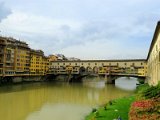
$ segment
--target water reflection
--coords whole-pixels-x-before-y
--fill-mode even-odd
[[[40,111],[39,112],[35,112],[28,116],[29,117],[25,120],[82,120],[84,119],[84,115],[88,115],[86,113],[89,111],[91,111],[90,107],[85,106],[81,105],[71,104],[63,104],[59,103],[57,104],[52,104],[54,105],[50,104],[44,105]]]
[[[131,90],[132,91],[136,89],[136,84],[140,83],[137,81],[137,78],[129,77],[121,77],[123,78],[118,78],[115,82],[116,87],[117,87],[124,90]]]
[[[94,88],[101,89],[105,88],[106,84],[105,86],[105,81],[103,80],[99,81],[95,81],[87,82],[83,82],[83,86]]]
[[[0,119],[3,120],[82,120],[82,119],[87,113],[91,111],[92,108],[99,105],[104,104],[109,100],[132,94],[134,90],[126,90],[122,89],[118,86],[121,84],[117,82],[120,80],[116,80],[116,85],[101,85],[102,83],[99,85],[102,87],[95,87],[92,85],[91,87],[83,84],[74,84],[56,83],[58,84],[52,83],[42,83],[30,84],[16,85],[10,86],[0,87]],[[124,81],[126,81],[125,78]]]

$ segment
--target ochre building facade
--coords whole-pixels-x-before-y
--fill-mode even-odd
[[[49,63],[48,58],[44,56],[44,52],[40,50],[33,50],[32,48],[30,55],[31,59],[30,60],[30,75],[45,75],[48,71]]]
[[[43,51],[39,50],[33,50],[29,48],[28,44],[22,41],[17,40],[13,38],[4,37],[0,37],[0,76],[4,77],[7,76],[18,76],[33,75],[31,74],[38,75],[44,75],[47,73],[48,69],[49,62],[47,57],[45,57]]]
[[[153,38],[150,48],[147,59],[148,70],[147,79],[149,84],[153,85],[157,85],[160,80],[160,22],[158,22],[156,28]]]

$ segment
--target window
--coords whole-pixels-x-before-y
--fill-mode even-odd
[[[97,65],[97,63],[94,64]]]
[[[77,66],[77,63],[74,64]]]
[[[90,63],[87,64],[90,65]]]
[[[127,63],[124,63],[124,65],[127,65]]]
[[[62,64],[65,65],[65,63]]]
[[[80,64],[83,65],[83,63]]]
[[[143,63],[140,64],[143,65]]]
[[[159,63],[160,61],[160,50],[159,52]]]
[[[156,44],[156,51],[158,51],[158,46]]]
[[[99,67],[99,70],[102,70],[102,67]]]
[[[119,63],[117,63],[117,66],[119,66]]]

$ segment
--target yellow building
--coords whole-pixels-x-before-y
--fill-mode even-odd
[[[16,39],[4,37],[0,37],[0,45],[2,48],[0,51],[0,73],[1,73],[4,75],[2,76],[9,75],[13,76],[15,74],[29,74],[29,67],[30,57],[29,53],[30,49],[29,50],[28,44],[27,44],[24,42],[16,40]]]
[[[158,22],[156,28],[153,38],[150,48],[147,59],[148,65],[148,74],[147,72],[148,80],[149,84],[153,85],[157,85],[160,80],[160,22]]]
[[[138,76],[144,77],[145,75],[146,77],[146,73],[144,68],[139,68],[138,71]]]
[[[15,54],[15,68],[16,74],[29,74],[30,57],[30,49],[28,45],[29,44],[25,44],[27,43],[21,41],[17,41],[16,43]]]
[[[49,58],[49,62],[57,61],[58,59],[59,58],[55,55],[49,55],[48,60]]]
[[[0,76],[2,76],[3,75],[5,71],[4,70],[4,61],[5,57],[4,59],[5,55],[4,57],[5,54],[4,54],[6,43],[5,39],[2,37],[0,37],[0,49],[1,47],[0,52]]]
[[[49,64],[49,60],[46,56],[45,58],[43,51],[39,50],[31,50],[28,45],[24,42],[14,39],[15,38],[0,37],[0,72],[0,76],[6,76],[23,75],[44,75],[48,72]]]
[[[103,67],[99,67],[98,74],[106,74],[107,70],[107,67],[105,66],[101,66]]]
[[[48,63],[48,58],[44,56],[44,52],[40,50],[31,50],[30,55],[31,55],[30,64],[30,75],[45,75],[48,71],[49,61]]]
[[[43,56],[42,60],[43,70],[42,69],[44,76],[47,72],[48,74],[49,68],[49,58],[45,56]]]
[[[15,73],[14,66],[14,59],[15,47],[13,43],[14,43],[14,41],[10,41],[9,38],[5,38],[1,37],[0,40],[2,42],[0,42],[2,49],[0,50],[1,54],[0,61],[1,62],[0,65],[0,69],[1,73],[3,76],[7,74],[8,75],[14,74]]]
[[[147,76],[147,63],[148,62],[144,63],[144,67],[139,68],[137,69],[138,71],[138,76],[143,77]]]

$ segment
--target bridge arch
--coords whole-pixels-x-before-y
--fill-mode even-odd
[[[86,69],[87,74],[88,73],[92,73],[93,71],[93,70],[89,65]]]
[[[94,67],[93,68],[93,73],[98,73],[99,68],[96,66]]]
[[[109,83],[114,84],[115,84],[115,81],[120,79],[121,78],[127,78],[134,79],[132,78],[137,79],[138,82],[143,82],[144,83],[145,82],[145,78],[144,77],[136,76],[127,76],[123,75],[125,76],[119,76],[115,75],[111,76],[113,75],[107,77],[107,83],[111,84]]]
[[[115,82],[116,87],[127,90],[134,90],[137,86],[137,85],[141,84],[142,81],[144,84],[145,80],[146,79],[139,77],[120,77],[116,79]]]
[[[85,74],[86,72],[86,68],[83,66],[82,65],[79,69],[79,74]]]

